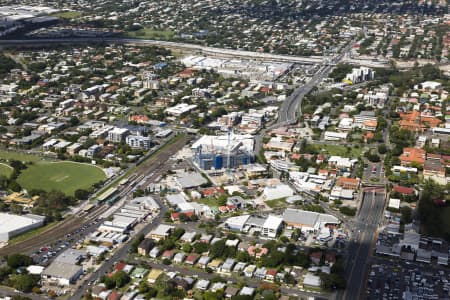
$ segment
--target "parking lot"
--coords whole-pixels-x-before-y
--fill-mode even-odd
[[[417,263],[396,261],[392,260],[382,264],[373,264],[370,266],[365,299],[449,299],[450,283],[450,272],[443,268],[431,268],[428,266],[425,267]]]
[[[53,244],[42,247],[31,255],[33,259],[34,263],[38,264],[42,266],[48,266],[52,260],[66,248],[75,247],[77,243],[81,243],[84,241],[84,237],[91,232],[95,231],[98,226],[98,221],[91,221],[91,222],[72,232],[67,234],[63,239],[59,239]]]

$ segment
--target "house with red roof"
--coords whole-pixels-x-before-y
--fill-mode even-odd
[[[220,187],[209,187],[211,188],[206,188],[202,190],[201,191],[201,195],[202,193],[203,197],[209,197],[221,195],[225,194],[225,190]]]
[[[197,261],[198,260],[198,256],[195,254],[190,254],[190,256],[189,254],[185,260],[185,263],[190,265],[194,265]]]
[[[123,262],[121,262],[117,263],[114,267],[114,272],[123,271],[126,266],[127,265]]]
[[[108,295],[107,300],[118,300],[120,299],[122,295],[116,290],[114,290]]]
[[[172,212],[171,215],[171,220],[174,222],[179,221],[180,216],[183,215],[188,216],[186,217],[191,217],[195,215],[195,213],[191,211],[186,211],[188,212],[179,213],[181,212]]]
[[[361,181],[357,178],[351,178],[343,177],[339,177],[337,180],[337,186],[347,189],[357,190],[359,186],[360,182]]]
[[[397,185],[393,187],[393,191],[401,194],[404,195],[410,196],[415,195],[415,191],[414,188],[401,186],[399,185]]]
[[[419,165],[423,165],[425,163],[426,155],[426,151],[422,149],[418,148],[407,147],[403,149],[403,153],[401,154],[399,158],[402,166],[408,166],[414,163]]]
[[[175,254],[175,250],[165,250],[162,255],[162,258],[171,259],[172,259]]]
[[[274,281],[278,272],[276,269],[268,269],[266,272],[266,274],[265,279],[270,281]]]

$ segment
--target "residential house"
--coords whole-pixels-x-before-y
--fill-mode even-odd
[[[418,148],[414,148],[408,147],[403,149],[403,154],[399,157],[402,166],[408,166],[412,164],[423,165],[424,165],[426,157],[426,151],[422,149]]]
[[[154,240],[150,239],[145,239],[139,244],[138,249],[138,254],[144,256],[148,256],[150,251],[155,245],[155,244]]]

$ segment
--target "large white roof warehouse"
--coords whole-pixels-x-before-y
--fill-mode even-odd
[[[300,228],[304,231],[308,231],[319,230],[327,225],[334,225],[340,223],[339,219],[331,215],[327,214],[322,214],[314,212],[288,208],[283,212],[283,220],[287,226],[291,226],[296,228]]]
[[[0,242],[7,242],[10,238],[30,230],[42,226],[46,217],[30,214],[21,216],[5,213],[0,213]]]

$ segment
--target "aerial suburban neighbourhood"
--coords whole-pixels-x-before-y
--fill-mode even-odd
[[[450,299],[450,4],[444,0],[419,1],[271,0],[63,1],[5,0],[0,3],[0,300],[83,299],[119,300],[170,299],[212,300],[313,299]]]

